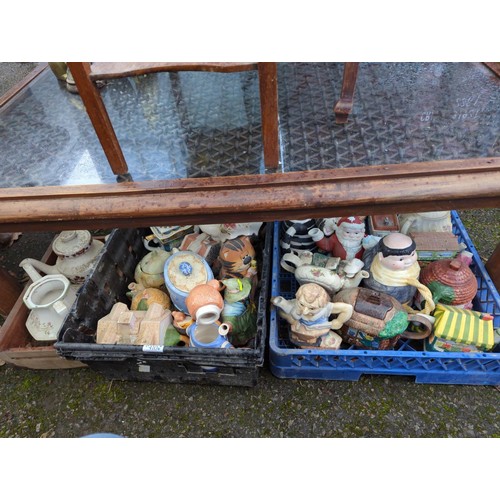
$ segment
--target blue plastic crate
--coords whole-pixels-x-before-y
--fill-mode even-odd
[[[403,339],[399,341],[394,350],[381,351],[367,350],[352,346],[348,348],[336,350],[304,349],[295,348],[288,340],[288,324],[278,316],[276,308],[271,305],[270,320],[270,343],[269,358],[271,371],[276,377],[284,378],[357,381],[364,374],[372,374],[414,376],[417,383],[441,384],[500,385],[500,352],[478,353],[447,353],[423,351],[422,342]],[[452,210],[453,231],[473,255],[471,269],[477,277],[478,291],[473,303],[475,310],[490,313],[494,318],[494,328],[500,327],[500,297],[461,221],[457,213]],[[280,266],[279,223],[275,222],[274,232],[272,280],[272,296],[281,295],[288,299],[294,298],[298,285],[292,273],[283,270]]]

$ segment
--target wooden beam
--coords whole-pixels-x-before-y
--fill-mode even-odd
[[[257,69],[257,63],[231,62],[95,62],[91,64],[91,71],[90,76],[92,80],[109,79],[137,76],[151,73],[169,71],[201,71],[226,73],[253,70]]]
[[[185,179],[82,186],[10,188],[0,190],[0,232],[58,230],[85,227],[89,228],[138,227],[161,225],[215,223],[237,221],[263,221],[358,214],[377,214],[391,212],[406,212],[500,207],[500,157],[390,165],[356,167],[341,169],[227,177]]]

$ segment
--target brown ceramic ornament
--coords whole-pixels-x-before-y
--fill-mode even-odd
[[[467,306],[476,295],[478,287],[476,277],[470,269],[466,262],[458,258],[453,259],[446,259],[432,262],[421,271],[420,277],[420,281],[432,291],[435,302],[457,306]]]

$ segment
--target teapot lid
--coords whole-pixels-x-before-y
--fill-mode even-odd
[[[142,259],[139,264],[141,270],[145,273],[154,275],[163,273],[164,265],[166,260],[170,257],[171,253],[161,248],[159,248],[151,251],[145,255]]]
[[[189,293],[196,285],[205,284],[211,277],[208,273],[205,264],[204,259],[196,253],[189,251],[182,251],[172,255],[172,256],[167,262],[165,268],[165,274],[168,279],[176,289]]]
[[[56,255],[64,257],[72,257],[80,254],[87,250],[91,243],[92,239],[91,233],[86,230],[71,230],[67,231],[63,231],[57,236],[52,245],[52,249]]]

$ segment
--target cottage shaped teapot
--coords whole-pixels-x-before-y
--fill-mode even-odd
[[[90,232],[86,230],[70,231],[62,231],[55,239],[52,244],[52,250],[58,256],[55,265],[52,266],[31,258],[24,259],[19,265],[26,270],[27,265],[31,265],[36,269],[48,275],[57,274],[61,274],[65,276],[74,284],[83,283],[85,279],[93,267],[100,252],[104,245],[101,241],[93,239]]]

